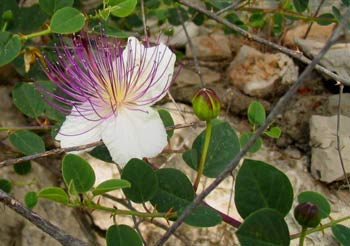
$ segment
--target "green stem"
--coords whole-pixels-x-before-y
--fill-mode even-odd
[[[303,246],[304,244],[304,240],[306,236],[307,227],[303,227],[300,235],[299,246]]]
[[[91,208],[97,210],[101,210],[107,212],[113,213],[115,215],[130,215],[139,217],[144,218],[165,218],[167,219],[176,217],[176,214],[174,213],[150,213],[135,211],[127,210],[123,210],[112,208],[107,207],[92,203],[90,203],[85,205],[86,207]]]
[[[25,40],[31,39],[37,37],[49,34],[51,33],[51,29],[49,25],[48,28],[44,30],[34,33],[33,33],[26,35],[22,36],[22,39]]]
[[[313,229],[307,230],[305,234],[306,235],[307,235],[311,234],[315,232],[322,231],[339,223],[350,219],[350,216],[346,216],[346,217],[336,220],[332,220],[332,221],[328,223]],[[292,235],[290,237],[291,240],[301,237],[301,233],[296,234]]]
[[[209,120],[205,123],[207,123],[205,135],[205,140],[203,148],[201,157],[200,162],[198,167],[197,176],[194,183],[193,187],[195,191],[197,190],[200,180],[201,177],[203,173],[205,163],[209,145],[211,136],[212,124],[211,120]]]
[[[48,130],[52,129],[52,126],[48,125],[49,126],[27,126],[11,127],[0,127],[0,131],[8,131],[25,130]]]
[[[4,25],[3,26],[1,31],[4,32],[6,31],[8,25],[8,21],[5,21]]]

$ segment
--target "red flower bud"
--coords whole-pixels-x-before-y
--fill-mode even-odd
[[[321,220],[319,208],[317,206],[312,203],[308,202],[300,204],[294,209],[294,216],[295,218],[301,226],[306,227],[314,227],[318,226]]]

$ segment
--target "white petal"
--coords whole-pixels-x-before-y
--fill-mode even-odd
[[[58,133],[55,139],[60,141],[60,144],[62,148],[77,146],[92,143],[101,140],[101,123],[98,116],[90,112],[89,115],[89,120],[79,114],[75,108],[73,108],[71,114],[67,116]]]
[[[175,54],[165,45],[161,43],[155,47],[145,48],[135,37],[130,37],[128,40],[128,44],[123,53],[124,64],[130,69],[130,64],[133,64],[134,72],[129,80],[135,82],[141,86],[139,91],[145,90],[151,83],[151,87],[146,92],[141,99],[136,101],[142,102],[149,99],[156,98],[158,99],[148,104],[151,105],[160,100],[165,94],[164,89],[170,85],[174,71],[174,67],[176,58]],[[152,73],[156,67],[156,71],[153,75]],[[141,76],[139,74],[141,68]]]
[[[121,165],[124,165],[132,158],[154,157],[160,153],[167,144],[167,135],[163,124],[159,116],[158,112],[148,107],[144,107],[141,111],[134,111],[126,109],[122,110],[118,113],[117,117],[113,117],[103,123],[102,139],[111,154],[113,161]]]

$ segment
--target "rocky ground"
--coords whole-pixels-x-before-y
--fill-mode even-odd
[[[350,214],[350,193],[343,189],[343,176],[335,146],[335,116],[337,112],[337,99],[335,83],[315,72],[310,74],[304,84],[275,122],[282,130],[282,137],[277,140],[265,140],[263,148],[257,153],[248,157],[265,161],[277,167],[288,175],[293,185],[295,195],[306,190],[318,191],[326,196],[332,206],[332,218],[340,218]],[[298,77],[304,66],[285,55],[234,36],[224,35],[222,31],[199,27],[191,23],[187,23],[199,62],[204,83],[218,92],[222,103],[221,118],[231,123],[238,133],[243,133],[249,130],[246,113],[249,103],[254,100],[259,100],[269,112],[281,95],[286,92]],[[113,222],[109,215],[96,212],[89,214],[61,206],[48,201],[41,201],[34,210],[42,216],[78,238],[104,244],[101,236],[109,225]],[[184,34],[178,33],[173,44],[180,50],[184,50],[186,57],[177,65],[181,71],[170,91],[178,106],[165,101],[158,107],[168,109],[177,123],[191,122],[195,120],[189,105],[194,91],[200,87],[200,79],[194,67],[192,50],[188,47]],[[33,170],[29,175],[21,176],[14,173],[12,167],[1,168],[0,177],[8,179],[16,183],[11,194],[22,201],[27,191],[38,191],[44,187],[62,184],[59,174],[59,156],[32,163]],[[34,245],[59,245],[31,224],[7,208],[0,207],[0,246],[13,245],[17,246]],[[196,229],[183,225],[166,245],[238,245],[234,233],[235,229],[224,223],[216,227]],[[332,31],[333,26],[323,26],[313,25],[308,40],[301,39],[307,27],[302,23],[286,33],[283,43],[290,47],[297,47],[312,59]],[[0,70],[0,79],[5,82],[0,83],[1,113],[0,126],[24,126],[29,121],[17,111],[11,100],[11,89],[18,79],[8,66]],[[232,192],[234,179],[230,178],[224,181],[206,200],[212,206],[235,217],[240,218],[234,207]],[[348,69],[350,65],[347,55],[350,51],[348,44],[338,44],[331,49],[322,61],[322,65],[348,78]],[[340,133],[346,171],[350,172],[349,148],[350,144],[350,94],[344,93],[341,105],[341,128]],[[192,142],[202,129],[198,127],[176,130],[171,142],[171,148],[178,150],[191,147]],[[86,155],[97,174],[97,182],[119,176],[115,166],[94,159]],[[159,238],[167,225],[165,221],[157,221],[158,226],[146,220],[140,227],[146,240],[151,244]],[[168,154],[155,158],[154,163],[167,163],[166,166],[180,168],[193,180],[194,174],[186,165],[178,153]],[[323,233],[317,233],[307,238],[306,245],[322,245],[327,246],[338,245],[331,236],[330,229]],[[6,133],[1,133],[0,160],[11,157],[11,150],[6,140]],[[287,218],[292,234],[300,230],[291,214]],[[129,218],[117,218],[120,223],[133,223]],[[202,182],[202,188],[213,180],[207,179]],[[109,199],[100,202],[114,205]]]

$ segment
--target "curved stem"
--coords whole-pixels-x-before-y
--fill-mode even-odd
[[[306,236],[307,227],[303,227],[300,235],[299,246],[303,246],[304,244],[304,240]]]
[[[205,140],[204,144],[200,161],[198,168],[197,175],[193,186],[195,191],[197,190],[200,180],[201,176],[202,176],[205,164],[207,154],[211,136],[212,124],[211,120],[208,120],[205,134]]]
[[[131,210],[122,210],[114,208],[111,208],[103,206],[93,203],[88,203],[90,204],[85,204],[85,207],[97,210],[101,210],[103,211],[110,212],[115,215],[131,215],[143,218],[165,218],[167,219],[176,217],[176,214],[174,213],[150,213],[142,212]]]
[[[47,29],[37,32],[26,35],[23,35],[21,38],[24,40],[26,40],[41,36],[46,35],[51,33],[51,29],[49,25],[47,28]]]
[[[350,216],[347,216],[340,219],[334,220],[328,223],[323,225],[316,228],[311,229],[306,231],[306,235],[307,235],[311,234],[315,232],[322,231],[327,228],[331,227],[337,224],[347,220],[350,220]],[[294,234],[290,236],[291,241],[292,240],[295,239],[299,237],[301,237],[301,233],[297,233],[299,234]]]

